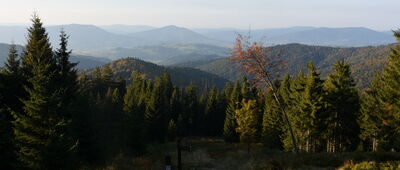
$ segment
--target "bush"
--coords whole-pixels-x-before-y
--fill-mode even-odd
[[[368,161],[355,164],[351,161],[347,161],[344,166],[338,169],[347,170],[361,170],[376,169],[393,170],[400,169],[400,161],[395,161],[381,162],[381,163],[373,161]]]

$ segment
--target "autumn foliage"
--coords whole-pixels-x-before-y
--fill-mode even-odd
[[[236,40],[236,42],[231,54],[230,60],[239,63],[243,70],[253,76],[253,79],[251,79],[256,87],[263,89],[266,89],[263,87],[272,87],[272,85],[268,79],[272,80],[273,79],[279,76],[279,75],[286,67],[286,62],[280,59],[280,55],[273,55],[269,52],[273,49],[269,47],[264,47],[261,42],[250,42],[250,38],[248,36],[244,36],[239,34]]]

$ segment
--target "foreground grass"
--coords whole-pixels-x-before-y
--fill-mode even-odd
[[[366,169],[382,169],[380,168],[373,168],[381,166],[399,167],[399,162],[387,162],[392,161],[400,160],[400,153],[394,153],[359,152],[347,153],[302,153],[296,154],[273,150],[266,149],[260,144],[253,144],[249,155],[247,152],[247,145],[243,144],[226,144],[221,139],[213,138],[193,138],[185,141],[193,147],[192,152],[182,151],[182,157],[183,169],[204,170],[218,169],[219,170],[243,170],[274,169]],[[164,144],[156,144],[149,146],[147,154],[141,157],[133,158],[128,158],[121,155],[117,157],[106,167],[101,169],[136,169],[153,170],[164,169],[165,163],[165,156],[171,156],[174,170],[177,163],[176,142],[172,142]]]

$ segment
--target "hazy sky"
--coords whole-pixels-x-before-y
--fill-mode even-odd
[[[32,13],[36,10],[46,25],[71,24],[69,23],[104,25],[115,24],[146,25],[158,26],[175,25],[192,28],[213,27],[227,27],[248,28],[250,24],[252,28],[265,28],[299,26],[353,27],[354,26],[360,26],[367,27],[379,30],[386,30],[399,28],[400,24],[399,20],[400,16],[400,0],[139,0],[20,0],[2,0],[0,8],[0,23],[28,23]]]

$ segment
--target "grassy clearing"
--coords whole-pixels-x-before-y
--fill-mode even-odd
[[[399,167],[399,162],[387,162],[392,161],[400,160],[400,153],[380,153],[364,152],[342,153],[301,153],[297,154],[267,149],[260,144],[253,144],[251,147],[251,154],[247,153],[247,144],[225,144],[222,139],[214,138],[192,138],[185,141],[193,147],[193,152],[182,151],[182,157],[183,169],[194,170],[210,170],[214,169],[223,170],[247,170],[270,169],[352,169],[365,169],[369,167],[381,166]],[[176,143],[174,142],[164,144],[155,144],[148,148],[148,154],[141,157],[133,158],[127,158],[121,155],[116,158],[104,169],[136,169],[153,170],[163,169],[166,154],[172,157],[173,169],[176,168],[177,160]]]

